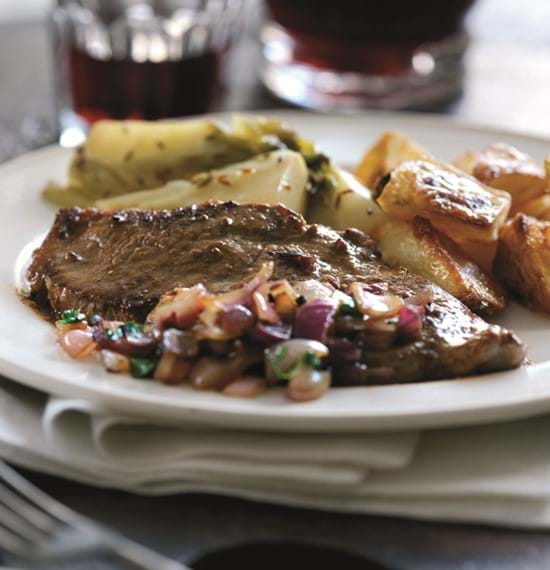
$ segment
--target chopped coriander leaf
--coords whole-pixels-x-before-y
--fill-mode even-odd
[[[346,316],[362,316],[361,312],[358,308],[354,299],[349,302],[344,301],[339,305],[338,314]]]
[[[280,150],[284,150],[288,149],[288,145],[275,136],[267,135],[261,138],[263,143],[262,150],[265,152]]]
[[[128,336],[138,337],[142,335],[144,330],[144,325],[133,321],[129,321],[121,326],[125,335]]]
[[[76,310],[64,310],[61,315],[61,319],[64,324],[73,324],[85,321],[86,315]]]
[[[131,337],[135,338],[143,335],[144,329],[144,325],[133,321],[130,321],[115,328],[111,328],[105,327],[105,334],[109,340],[115,342],[120,340],[124,337]]]
[[[286,358],[289,350],[285,347],[281,346],[276,348],[274,352],[268,355],[268,362],[274,374],[278,380],[290,380],[294,377],[299,366],[303,364],[316,370],[321,369],[322,363],[321,358],[313,352],[307,351],[290,366],[287,370],[282,370],[281,365],[282,361]]]
[[[325,155],[322,153],[314,153],[316,154],[311,154],[305,157],[306,164],[310,168],[316,169],[320,169],[324,167],[328,167],[330,164],[330,160],[327,155]]]
[[[122,326],[112,329],[108,328],[104,328],[106,337],[111,341],[115,342],[121,340],[124,336],[124,332]]]
[[[321,358],[317,355],[309,351],[304,354],[302,358],[302,362],[306,365],[312,368],[317,370],[321,369]]]
[[[288,354],[288,349],[283,346],[277,346],[273,353],[268,353],[267,360],[276,378],[280,380],[290,380],[294,376],[295,372],[299,365],[300,361],[298,359],[288,370],[284,370],[281,368],[281,364]]]
[[[154,371],[157,365],[157,359],[153,358],[141,358],[131,357],[130,360],[130,367],[131,375],[136,378],[143,378],[152,377]]]
[[[331,168],[330,161],[327,156],[320,153],[315,153],[313,154],[305,154],[304,158],[308,167],[309,172],[307,189],[310,194],[315,195],[333,187],[333,183],[331,179]]]

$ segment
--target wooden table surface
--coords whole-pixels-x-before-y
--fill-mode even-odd
[[[534,570],[550,568],[550,537],[547,532],[532,532],[378,517],[321,513],[313,511],[262,505],[230,498],[196,495],[161,498],[146,498],[113,491],[100,490],[36,474],[28,474],[41,487],[69,505],[166,554],[190,563],[217,550],[247,543],[309,543],[355,554],[390,568],[418,570],[452,569],[471,570]],[[471,15],[469,24],[474,40],[467,59],[468,72],[463,96],[441,111],[460,118],[550,136],[550,4],[544,0],[482,0]],[[55,141],[56,133],[47,30],[42,23],[0,24],[0,162],[25,151]],[[251,110],[282,107],[259,84],[256,73],[262,61],[259,48],[252,31],[236,50],[230,73],[231,80],[216,108],[226,110]],[[380,567],[334,561],[328,551],[308,561],[319,568],[356,568]],[[264,547],[260,550],[264,562],[248,566],[241,560],[240,568],[295,567],[282,561]],[[198,568],[227,568],[231,558],[226,553],[223,565],[199,563]],[[301,552],[287,549],[296,561]],[[78,565],[79,569],[108,567]]]

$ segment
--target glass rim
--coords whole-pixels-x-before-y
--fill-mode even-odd
[[[98,12],[82,6],[86,0],[66,0],[64,4],[58,7],[53,16],[59,27],[64,29],[72,38],[71,42],[84,52],[99,60],[126,60],[158,62],[162,60],[179,60],[185,54],[189,55],[202,53],[211,49],[224,50],[237,35],[242,23],[241,12],[247,0],[202,0],[198,11],[177,6],[181,4],[190,6],[190,2],[170,0],[173,11],[168,14],[158,14],[151,10],[124,11],[115,18],[106,19]],[[142,6],[150,6],[152,0],[137,2],[130,0],[125,5]],[[98,5],[90,0],[89,5]],[[208,6],[216,7],[209,10]]]

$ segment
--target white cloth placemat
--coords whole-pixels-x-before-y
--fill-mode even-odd
[[[328,435],[249,433],[200,428],[180,428],[146,425],[132,418],[111,415],[85,401],[50,398],[3,380],[0,384],[0,455],[15,464],[95,485],[123,489],[137,493],[158,494],[189,492],[210,492],[285,504],[331,510],[398,515],[443,520],[482,522],[511,526],[550,527],[550,416],[487,426],[412,433]]]

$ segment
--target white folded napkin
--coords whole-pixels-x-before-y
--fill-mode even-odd
[[[4,450],[11,448],[10,458],[15,462],[18,454],[35,457],[37,468],[42,466],[42,459],[89,479],[89,474],[99,484],[153,493],[177,490],[179,483],[235,483],[242,486],[289,487],[297,489],[326,488],[331,489],[360,487],[371,468],[392,469],[401,468],[410,461],[417,441],[416,433],[403,433],[360,435],[305,435],[240,432],[200,427],[178,428],[156,425],[146,425],[133,418],[110,415],[98,407],[82,400],[49,398],[5,380],[0,386],[0,444]]]
[[[514,526],[550,527],[550,417],[545,417],[480,427],[428,431],[419,435],[415,433],[315,435],[254,433],[200,428],[178,428],[145,424],[133,418],[112,415],[86,401],[50,398],[7,381],[0,381],[0,456],[19,465],[95,485],[151,494],[191,492],[211,492],[291,505],[351,512],[389,514],[431,519],[482,522]]]

